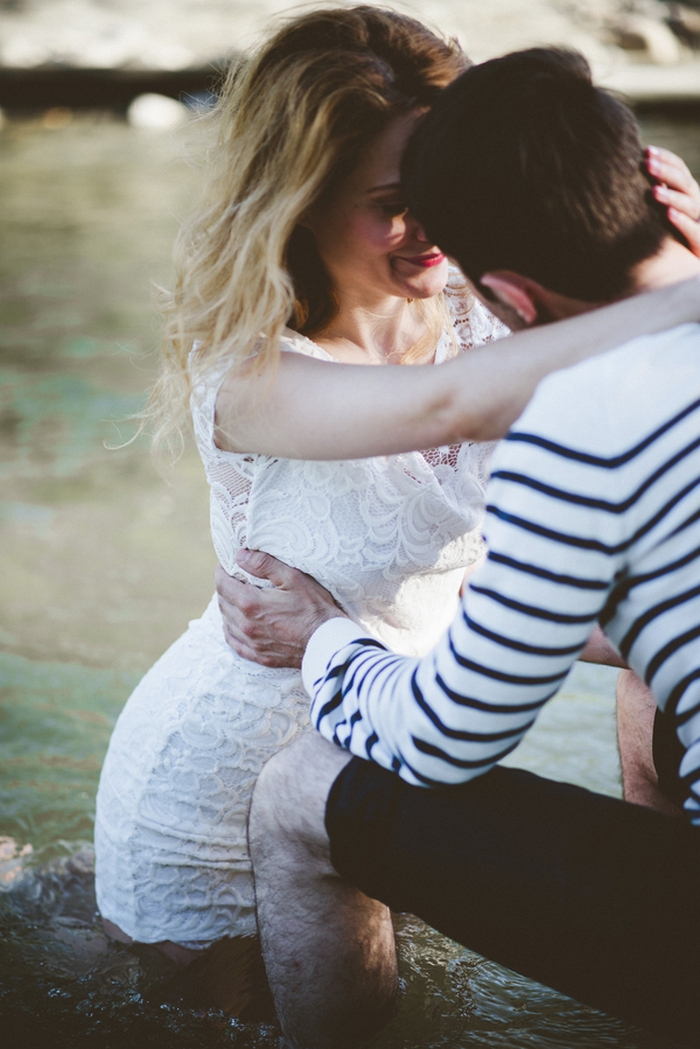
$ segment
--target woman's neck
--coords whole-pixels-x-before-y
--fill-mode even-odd
[[[392,299],[371,308],[357,304],[342,304],[336,316],[321,332],[314,336],[314,340],[339,360],[345,363],[382,364],[397,364],[425,331],[425,322],[413,304],[412,300]]]

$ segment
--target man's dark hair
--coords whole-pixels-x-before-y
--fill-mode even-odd
[[[590,302],[606,301],[628,292],[631,267],[656,253],[668,231],[663,211],[655,204],[643,166],[643,154],[633,114],[619,99],[592,84],[590,68],[582,55],[568,50],[539,48],[510,54],[470,68],[442,93],[411,139],[404,160],[402,174],[408,206],[424,227],[429,238],[455,259],[474,283],[487,271],[507,268],[532,278],[552,290]]]

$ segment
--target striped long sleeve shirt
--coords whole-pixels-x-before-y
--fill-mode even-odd
[[[546,702],[556,693],[598,621],[626,661],[652,689],[660,707],[672,713],[685,752],[680,771],[689,784],[689,814],[700,824],[700,326],[687,325],[659,335],[649,336],[549,377],[495,454],[484,530],[489,552],[484,566],[474,573],[450,630],[430,653],[419,659],[394,655],[349,620],[334,619],[320,627],[308,645],[302,673],[312,697],[311,720],[326,738],[399,774],[410,783],[427,786],[463,782],[484,772],[515,748]]]

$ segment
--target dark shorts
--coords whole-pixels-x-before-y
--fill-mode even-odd
[[[700,969],[700,831],[682,817],[672,817],[517,770],[498,767],[468,784],[429,790],[412,786],[369,762],[354,758],[342,771],[329,794],[326,817],[333,863],[340,875],[394,910],[412,912],[456,941],[523,974],[606,1011],[693,1045],[700,1045],[697,992]]]
[[[657,709],[654,720],[652,749],[654,765],[658,776],[658,785],[663,794],[681,809],[688,794],[688,788],[679,775],[679,766],[684,753],[684,749],[677,736],[674,721],[670,716]]]

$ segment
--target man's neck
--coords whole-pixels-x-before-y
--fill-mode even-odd
[[[657,254],[639,264],[632,272],[632,286],[634,293],[648,291],[684,280],[700,274],[700,259],[673,238],[668,237]]]

